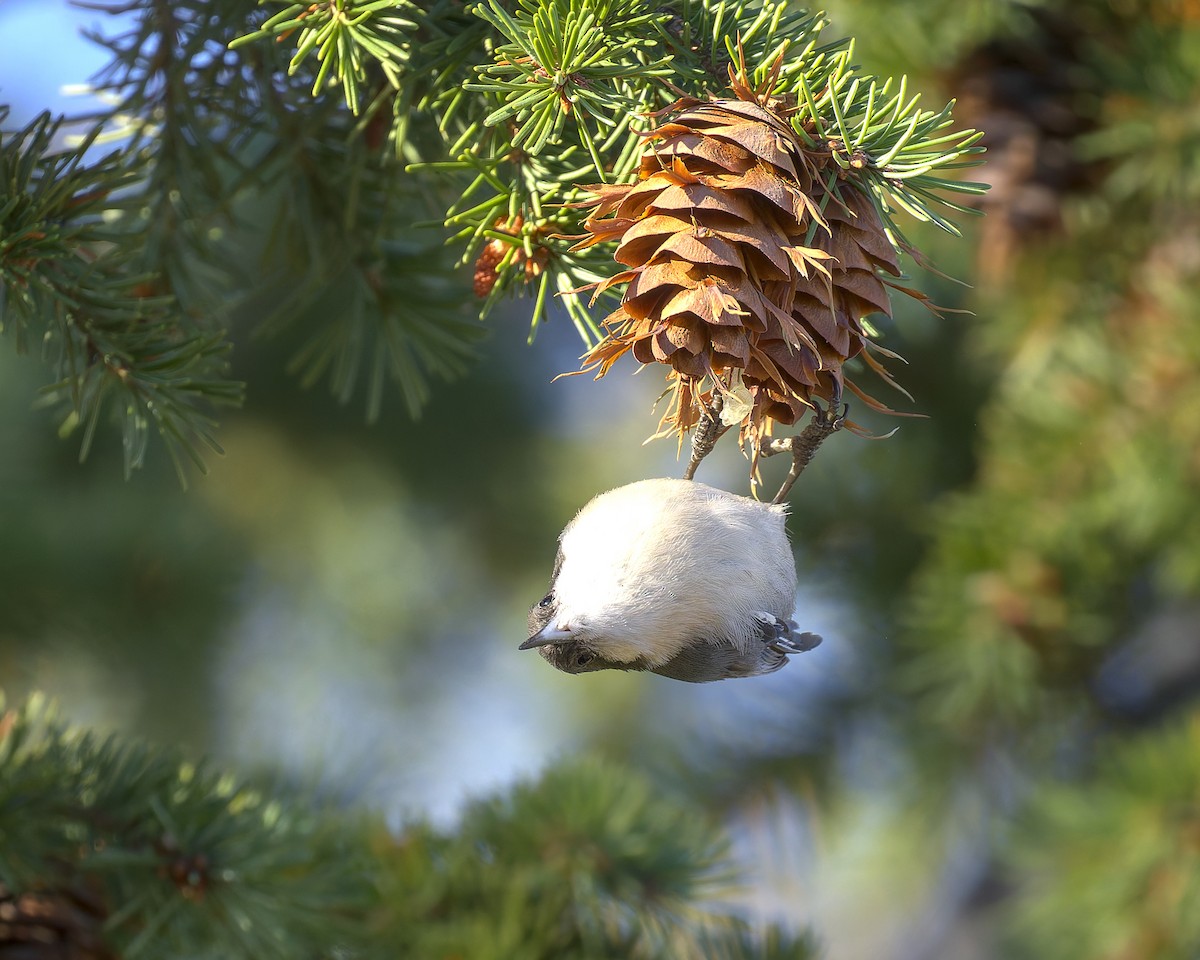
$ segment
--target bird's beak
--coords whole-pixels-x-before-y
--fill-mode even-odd
[[[572,632],[568,629],[562,629],[551,623],[520,645],[518,650],[527,650],[543,646],[567,642],[573,638]]]

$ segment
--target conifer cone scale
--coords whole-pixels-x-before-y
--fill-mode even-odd
[[[0,957],[15,960],[115,960],[115,956],[104,943],[103,929],[108,910],[93,891],[77,889],[71,891],[45,890],[16,893],[0,882]]]
[[[634,184],[593,184],[585,235],[573,249],[615,240],[615,260],[627,268],[597,286],[596,293],[625,284],[620,306],[603,321],[609,335],[585,357],[584,365],[602,377],[619,357],[630,352],[639,362],[668,364],[674,397],[664,423],[682,432],[695,425],[715,394],[744,387],[753,402],[741,426],[743,439],[768,435],[773,422],[792,425],[819,398],[832,403],[846,385],[875,408],[888,410],[843,377],[842,363],[859,354],[891,384],[871,349],[861,318],[874,312],[891,313],[887,288],[880,274],[900,275],[896,253],[872,200],[837,168],[831,152],[805,146],[775,102],[734,77],[734,98],[703,101],[684,97],[663,113],[664,121],[644,135],[649,143]]]

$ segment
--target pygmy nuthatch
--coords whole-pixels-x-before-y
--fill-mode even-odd
[[[573,674],[605,669],[644,670],[679,680],[701,682],[771,673],[788,662],[788,654],[809,651],[822,641],[815,633],[800,633],[792,618],[797,581],[793,557],[785,531],[785,508],[742,497],[689,480],[651,478],[615,489],[593,498],[563,530],[549,592],[529,613],[530,637],[519,649],[537,649],[557,669]]]

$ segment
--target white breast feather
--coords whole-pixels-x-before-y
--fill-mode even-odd
[[[562,534],[563,563],[554,590],[558,606],[558,623],[597,643],[611,659],[625,662],[648,653],[654,666],[667,661],[685,645],[696,640],[730,640],[746,650],[757,632],[753,615],[762,611],[786,620],[793,614],[796,583],[794,561],[785,530],[785,507],[765,504],[691,481],[658,479],[637,482],[599,495],[583,509]]]

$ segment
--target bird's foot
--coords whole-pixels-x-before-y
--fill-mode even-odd
[[[815,414],[799,435],[762,442],[759,449],[760,455],[767,456],[785,452],[791,453],[793,462],[788,474],[772,501],[777,504],[783,502],[796,480],[813,458],[818,448],[828,437],[842,428],[850,406],[842,402],[840,385],[835,383],[833,396],[827,407],[814,398],[809,399]]]
[[[692,450],[690,460],[684,474],[684,479],[693,480],[699,464],[712,451],[717,441],[731,428],[720,420],[720,415],[723,408],[724,398],[720,393],[716,393],[710,405],[704,408],[692,438]]]
[[[827,406],[822,406],[820,402],[814,398],[810,400],[813,406],[815,415],[808,426],[816,432],[823,434],[822,439],[841,429],[849,410],[849,404],[841,401],[840,395]]]

